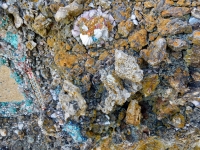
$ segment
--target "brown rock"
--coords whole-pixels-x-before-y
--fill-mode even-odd
[[[130,45],[130,47],[137,51],[141,50],[142,48],[143,47],[147,45],[148,44],[147,41],[147,31],[144,29],[142,29],[133,33],[128,37],[128,41]]]
[[[192,43],[196,45],[199,45],[200,47],[200,31],[195,30],[193,33]]]
[[[26,44],[26,48],[30,50],[31,50],[36,47],[37,44],[33,41],[27,41]]]
[[[195,72],[192,74],[192,78],[196,81],[200,81],[200,73],[199,72]]]
[[[50,10],[54,13],[56,13],[57,12],[59,8],[65,6],[61,3],[55,3],[50,5]]]
[[[178,18],[175,18],[171,20],[169,19],[158,19],[158,25],[157,23],[158,32],[163,36],[169,35],[173,35],[183,33],[191,33],[192,31],[192,26],[187,23],[187,21],[182,21],[182,20]]]
[[[154,29],[156,25],[156,18],[154,14],[151,13],[147,15],[146,14],[144,18],[145,22],[145,29],[149,32],[153,32]]]
[[[158,37],[154,42],[152,42],[148,48],[149,49],[145,49],[140,52],[140,54],[144,60],[146,60],[149,64],[153,66],[157,66],[160,62],[164,61],[167,57],[166,49],[167,43],[166,45],[166,40],[163,38]]]
[[[116,47],[114,48],[118,48],[117,49],[121,47],[125,47],[127,50],[129,48],[128,41],[127,39],[120,39],[116,41],[114,45]]]
[[[144,78],[142,82],[142,88],[143,86],[142,92],[145,96],[146,97],[150,95],[152,93],[153,93],[159,83],[160,82],[157,74],[153,74],[151,75],[150,75]]]
[[[187,86],[188,82],[189,74],[188,72],[179,68],[177,68],[173,76],[170,76],[168,80],[170,85],[172,86],[170,87],[173,87],[176,91],[181,93],[182,94],[186,92],[187,90],[188,92]]]
[[[105,51],[99,56],[99,60],[103,60],[110,54],[106,51]]]
[[[164,17],[171,17],[169,16],[176,17],[182,17],[182,16],[190,13],[190,8],[184,7],[170,7],[166,10],[163,10],[161,14],[163,18]]]
[[[191,5],[191,0],[178,0],[177,2],[177,6],[182,6],[183,8],[183,6],[187,7]]]
[[[40,36],[45,37],[47,34],[47,32],[50,27],[51,21],[52,23],[51,19],[47,18],[41,14],[39,15],[35,18],[33,25],[32,23],[32,26],[36,33],[38,33]]]
[[[78,57],[75,55],[70,54],[62,50],[58,51],[55,55],[54,60],[56,64],[62,67],[72,68],[74,64],[78,62]]]
[[[95,61],[95,59],[93,58],[88,58],[85,63],[85,68],[89,73],[94,74],[96,72],[96,68],[94,67]]]
[[[176,39],[168,38],[167,41],[168,46],[174,51],[180,51],[188,48],[189,44],[188,46],[187,42],[181,39]]]
[[[126,123],[129,124],[136,126],[140,125],[141,115],[141,108],[137,101],[136,100],[132,100],[129,104],[126,114]]]
[[[194,67],[200,67],[200,50],[199,52],[200,46],[195,46],[195,44],[192,48],[187,50],[187,54],[185,55],[184,60],[186,61],[187,65],[190,65]]]
[[[122,37],[127,37],[129,34],[133,29],[134,25],[132,21],[126,20],[128,21],[123,21],[119,23],[118,28],[118,33],[122,35]]]
[[[173,115],[180,111],[179,107],[173,104],[170,104],[169,101],[165,100],[160,99],[162,98],[157,98],[159,99],[157,100],[153,109],[157,115],[157,117],[159,120],[166,117],[170,115]]]
[[[159,33],[156,31],[155,32],[149,33],[149,41],[153,41],[157,38]]]
[[[74,52],[81,53],[86,53],[86,48],[85,50],[84,46],[77,44],[72,48],[73,53]]]
[[[177,114],[173,116],[172,121],[173,126],[175,126],[177,128],[183,128],[185,125],[185,117],[181,114]]]
[[[150,8],[154,7],[155,3],[152,1],[145,1],[144,4],[145,9],[146,8]]]
[[[53,47],[55,43],[55,39],[50,37],[48,37],[47,40],[47,44],[49,47]]]

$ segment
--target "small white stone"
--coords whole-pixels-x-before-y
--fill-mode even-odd
[[[136,25],[138,25],[138,21],[137,20],[133,20],[133,23]]]
[[[7,135],[7,130],[5,129],[0,129],[0,135],[4,137]]]
[[[8,8],[8,5],[5,3],[3,3],[1,7],[5,10],[6,9]]]
[[[92,2],[87,6],[94,8],[95,7],[93,3]]]
[[[22,129],[24,125],[23,123],[18,123],[18,129],[21,130],[22,130]]]

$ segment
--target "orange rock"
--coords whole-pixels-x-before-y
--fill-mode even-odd
[[[174,1],[172,0],[165,0],[165,4],[170,5],[174,5]]]
[[[178,6],[183,6],[181,7],[186,6],[187,7],[191,5],[191,1],[189,0],[178,0],[177,5]]]
[[[147,14],[149,15],[144,15],[145,24],[145,28],[148,32],[152,32],[156,25],[156,20],[155,15],[151,14]]]
[[[134,25],[132,21],[126,20],[128,21],[123,21],[119,23],[118,28],[118,33],[122,35],[122,37],[127,37],[129,33],[133,30]]]
[[[164,19],[160,18],[158,20],[157,29],[158,27],[158,32],[163,36],[169,35],[173,35],[183,33],[191,33],[192,31],[192,26],[187,23],[187,21],[182,21],[182,20],[178,18],[170,19],[172,20],[168,19]]]
[[[154,7],[155,3],[151,1],[148,1],[144,2],[144,7],[146,8],[150,8]]]
[[[200,47],[200,31],[195,30],[193,33],[192,43],[196,45],[199,45]]]
[[[129,46],[128,43],[127,39],[120,39],[116,41],[114,45],[116,49],[117,48],[124,47],[128,49]]]
[[[176,17],[182,17],[182,16],[190,13],[191,11],[191,9],[186,7],[170,7],[166,10],[163,10],[161,14],[163,18],[164,17],[171,17],[169,16]]]
[[[78,62],[78,57],[75,55],[70,54],[62,50],[58,51],[55,55],[54,60],[56,64],[62,67],[72,68],[73,65]]]
[[[105,51],[99,56],[99,60],[103,60],[110,54],[106,51]]]
[[[181,39],[176,39],[168,38],[167,41],[168,46],[173,50],[176,51],[180,51],[188,48],[189,44],[188,46],[187,42]]]
[[[66,50],[71,50],[71,46],[67,43],[66,44]]]
[[[144,78],[142,82],[142,88],[143,86],[142,93],[146,96],[144,97],[151,95],[149,94],[153,93],[159,83],[160,82],[157,74],[153,74],[151,75],[150,75]]]
[[[147,45],[148,44],[147,41],[147,31],[144,29],[142,29],[133,33],[128,37],[128,41],[130,45],[130,47],[137,51],[141,50],[142,48],[143,47]]]
[[[53,47],[55,43],[55,39],[50,37],[48,37],[47,40],[47,44],[49,47]]]
[[[87,61],[85,63],[85,67],[92,67],[94,64],[95,60],[92,58],[91,58],[87,59]]]
[[[141,115],[141,108],[137,101],[136,100],[132,100],[129,104],[126,114],[126,122],[127,124],[131,124],[135,126],[136,126],[140,125]]]
[[[149,33],[149,41],[153,41],[157,38],[158,34],[158,32],[156,30],[155,32]]]

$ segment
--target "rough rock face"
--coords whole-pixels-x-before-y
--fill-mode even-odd
[[[167,38],[167,43],[170,48],[174,51],[180,51],[188,48],[189,45],[188,44],[185,40],[179,39],[175,39],[169,38],[168,40]]]
[[[86,106],[87,108],[86,103],[80,92],[79,88],[74,85],[69,81],[65,80],[63,85],[63,89],[61,91],[59,95],[59,100],[61,104],[62,109],[64,112],[65,120],[66,120],[70,117],[75,117],[77,119],[78,116],[83,115],[85,114]]]
[[[192,28],[191,25],[188,24],[187,21],[182,21],[181,19],[175,18],[173,19],[159,19],[158,21],[158,25],[157,25],[159,33],[163,36],[169,35],[173,35],[183,33],[190,33],[192,32]]]
[[[118,77],[114,76],[111,74],[106,74],[108,73],[104,70],[101,70],[100,72],[101,76],[101,80],[106,88],[108,92],[108,96],[105,100],[105,103],[103,107],[100,107],[100,108],[103,112],[107,114],[112,111],[114,106],[117,105],[123,105],[130,96],[131,95],[123,86],[120,82],[120,79]]]
[[[56,12],[55,16],[55,20],[58,22],[62,20],[65,20],[65,18],[68,23],[70,21],[68,20],[72,18],[70,17],[77,16],[83,12],[83,5],[81,4],[79,4],[75,1],[65,7],[60,7],[58,11]]]
[[[116,73],[120,78],[129,80],[133,82],[141,82],[143,78],[143,72],[139,67],[136,60],[133,56],[130,56],[119,50],[115,50],[115,71]]]
[[[129,44],[130,42],[130,47],[137,51],[141,50],[142,48],[143,47],[147,45],[147,31],[144,29],[140,29],[142,30],[137,31],[129,36],[128,39]]]
[[[141,108],[136,100],[132,100],[129,104],[126,114],[126,123],[131,124],[135,126],[139,125],[140,124],[141,116]]]
[[[154,42],[152,42],[148,48],[141,51],[140,54],[144,59],[145,60],[151,65],[153,66],[157,66],[160,62],[165,60],[167,56],[166,49],[167,43],[165,39],[163,38],[158,37]]]
[[[154,150],[200,150],[200,143],[200,109],[200,0],[47,0],[0,0],[0,77],[1,81],[0,102],[0,150],[26,149],[43,150],[49,149],[56,150],[137,150],[149,149]],[[11,70],[12,74],[12,83],[7,70]]]
[[[36,32],[37,33],[43,37],[45,37],[47,34],[51,23],[51,19],[45,17],[44,15],[40,14],[35,18],[33,25],[32,26],[33,28]]]

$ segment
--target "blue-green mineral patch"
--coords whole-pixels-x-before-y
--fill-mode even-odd
[[[3,39],[7,42],[10,43],[13,47],[17,49],[18,45],[18,36],[17,35],[12,33],[13,32],[7,32],[6,35],[7,36]]]
[[[68,123],[63,126],[63,131],[66,131],[73,139],[77,144],[78,142],[81,143],[86,141],[86,137],[85,137],[81,134],[81,130],[79,126],[77,125],[79,124],[74,123],[71,121],[68,122]]]

